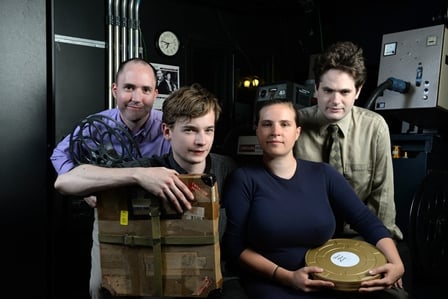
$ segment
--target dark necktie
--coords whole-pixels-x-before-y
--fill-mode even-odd
[[[342,175],[343,173],[342,161],[339,141],[339,128],[336,124],[332,124],[328,127],[329,141],[329,152],[328,163],[338,170]]]
[[[327,148],[328,158],[327,162],[331,165],[342,174],[343,174],[342,162],[339,141],[339,129],[338,125],[334,124],[330,124],[328,127]],[[345,223],[341,215],[337,214],[336,217],[336,225],[335,236],[343,236],[343,234]]]

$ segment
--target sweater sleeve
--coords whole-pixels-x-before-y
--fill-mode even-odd
[[[247,246],[246,225],[250,207],[250,198],[251,192],[250,181],[244,169],[241,168],[236,170],[229,176],[224,188],[222,202],[227,214],[227,223],[225,232],[223,238],[223,256],[229,261],[238,261],[241,253]]]
[[[323,164],[327,175],[327,180],[330,198],[335,213],[342,215],[343,219],[355,230],[368,242],[375,245],[377,241],[385,237],[391,237],[390,233],[378,217],[361,201],[345,178],[335,169],[327,164]]]

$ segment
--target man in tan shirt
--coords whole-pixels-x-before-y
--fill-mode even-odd
[[[362,49],[350,42],[339,42],[329,47],[327,51],[316,60],[314,73],[315,77],[315,96],[317,100],[317,105],[299,110],[299,118],[302,129],[302,133],[296,145],[296,157],[308,160],[327,162],[328,150],[326,145],[328,126],[335,123],[339,128],[339,143],[341,154],[343,174],[363,202],[381,219],[392,235],[395,240],[403,240],[403,234],[395,223],[396,212],[394,198],[393,170],[389,129],[383,117],[372,111],[354,105],[366,80],[366,72]],[[344,233],[338,236],[353,237],[355,232],[344,226]]]

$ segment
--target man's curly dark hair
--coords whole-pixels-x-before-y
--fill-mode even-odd
[[[367,72],[364,61],[363,52],[362,48],[350,41],[340,41],[342,42],[337,42],[332,45],[322,54],[316,58],[314,68],[315,84],[318,89],[322,74],[331,69],[334,69],[346,72],[352,76],[355,82],[356,89],[359,89],[366,82]]]

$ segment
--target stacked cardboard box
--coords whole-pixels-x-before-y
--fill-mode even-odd
[[[222,282],[218,227],[219,201],[216,181],[212,175],[197,174],[179,176],[195,195],[193,209],[183,214],[176,213],[169,204],[138,187],[130,187],[107,190],[98,195],[98,212],[102,278],[103,286],[116,296],[162,296],[185,297],[206,297],[210,291],[221,288]]]

